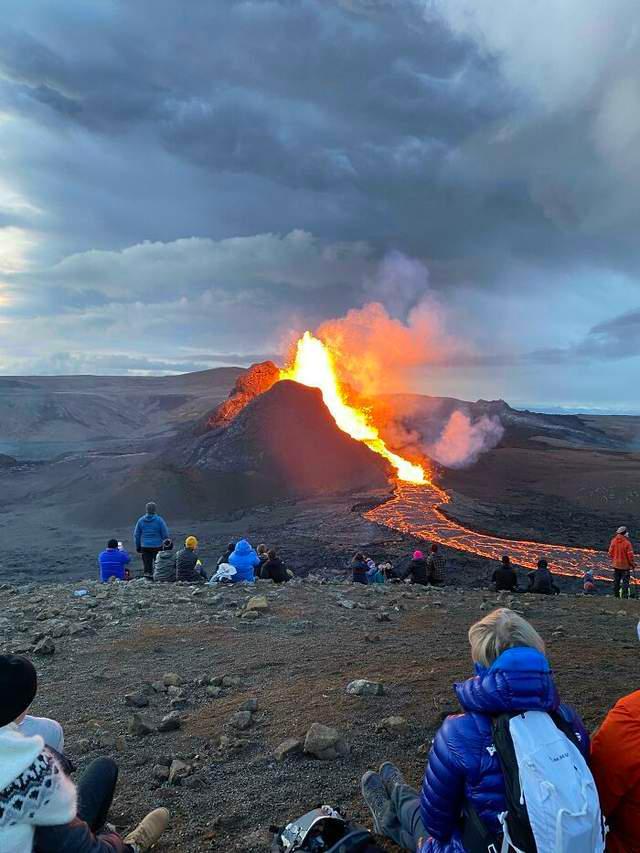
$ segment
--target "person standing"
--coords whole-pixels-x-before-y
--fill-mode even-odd
[[[169,531],[163,518],[157,514],[157,508],[155,502],[151,501],[146,504],[146,513],[138,520],[134,530],[134,538],[137,552],[141,554],[143,565],[144,578],[153,582],[153,577],[155,558],[162,548],[164,540],[169,539]]]
[[[611,541],[608,552],[614,572],[614,576],[613,593],[614,597],[629,597],[629,590],[631,571],[635,568],[634,559],[634,552],[629,537],[629,533],[626,526],[620,526],[617,531],[616,534]]]

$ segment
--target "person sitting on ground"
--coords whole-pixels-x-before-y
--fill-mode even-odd
[[[227,562],[236,569],[236,574],[233,578],[234,583],[244,582],[251,583],[255,581],[255,569],[260,566],[260,561],[256,552],[246,539],[241,539],[236,545],[234,550],[230,555]]]
[[[185,547],[177,552],[175,557],[176,571],[176,580],[180,582],[184,582],[192,584],[202,584],[207,582],[208,578],[203,569],[197,553],[198,541],[195,536],[191,535],[185,539]]]
[[[257,578],[261,577],[261,570],[262,568],[269,558],[268,555],[268,549],[266,544],[261,544],[256,547],[256,552],[260,562],[255,571],[255,575]]]
[[[352,559],[351,563],[352,579],[353,583],[367,584],[368,582],[367,573],[369,568],[365,560],[364,556],[361,552],[357,552]]]
[[[107,544],[107,548],[99,554],[98,560],[100,571],[100,581],[105,584],[112,578],[122,581],[126,580],[127,576],[127,571],[126,567],[130,564],[131,558],[127,551],[120,547],[117,539],[110,539]]]
[[[387,574],[391,569],[391,563],[382,563],[378,565],[376,572],[372,578],[371,582],[375,584],[385,584],[386,580]]]
[[[439,546],[433,542],[430,548],[431,553],[427,560],[427,579],[428,583],[435,586],[441,586],[444,582],[444,572],[446,561],[443,555],[439,551]]]
[[[217,566],[221,566],[223,564],[228,564],[229,559],[230,555],[234,552],[236,546],[236,542],[230,542],[226,547],[226,551],[219,557],[217,562]]]
[[[27,711],[37,694],[37,674],[30,661],[22,657],[3,655],[0,659],[0,850],[4,853],[139,853],[147,850],[157,842],[167,826],[169,815],[166,809],[158,809],[152,812],[124,839],[114,832],[103,831],[118,775],[117,765],[109,758],[96,759],[88,766],[76,787],[66,774],[60,760],[39,734],[26,734],[22,726]]]
[[[491,579],[495,586],[496,592],[505,591],[514,592],[518,591],[518,583],[517,572],[512,564],[508,555],[504,555],[501,559],[501,565],[494,571]]]
[[[585,595],[590,595],[595,593],[595,580],[593,570],[589,569],[585,571],[583,578],[583,588]]]
[[[427,562],[422,551],[421,550],[414,551],[412,559],[409,564],[406,578],[409,579],[412,584],[427,585]]]
[[[618,597],[628,598],[630,593],[630,581],[631,571],[635,568],[633,548],[629,538],[629,532],[626,526],[620,526],[611,541],[608,552],[614,573],[613,596]]]
[[[609,827],[607,838],[607,852],[612,853],[629,853],[640,849],[640,691],[635,691],[619,700],[609,713],[593,737],[591,751],[591,766],[600,797],[601,806]]]
[[[289,576],[286,567],[274,549],[270,549],[267,555],[267,559],[262,565],[260,571],[260,578],[267,580],[271,580],[277,584],[288,582]]]
[[[502,834],[499,815],[506,811],[505,783],[498,754],[494,747],[493,717],[500,714],[527,711],[554,712],[570,725],[585,760],[589,754],[589,738],[579,717],[573,709],[561,704],[541,637],[527,621],[509,609],[502,608],[494,611],[471,627],[468,638],[477,676],[453,686],[464,713],[447,717],[435,737],[424,776],[421,794],[406,784],[400,770],[387,761],[381,766],[378,773],[366,772],[362,779],[362,793],[374,819],[374,831],[390,838],[403,849],[425,853],[462,853],[469,848],[463,842],[463,813],[473,810],[484,827],[498,839]]]
[[[174,543],[169,537],[163,541],[162,550],[156,555],[154,566],[154,573],[153,577],[155,582],[175,582],[177,577],[176,554],[174,551]]]
[[[553,576],[546,559],[540,559],[537,564],[537,569],[528,574],[528,592],[547,595],[559,594],[560,590],[553,580]]]
[[[154,562],[157,555],[161,549],[163,541],[169,537],[169,531],[163,518],[157,514],[157,508],[155,502],[151,501],[146,504],[146,513],[138,521],[134,530],[134,539],[137,552],[141,554],[143,565],[144,579],[153,580]]]

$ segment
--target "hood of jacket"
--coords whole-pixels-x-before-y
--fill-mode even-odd
[[[246,539],[241,539],[236,545],[235,549],[235,553],[242,556],[248,555],[252,553],[253,549],[250,544]]]
[[[557,690],[549,664],[545,656],[535,649],[527,647],[517,647],[504,651],[489,668],[476,665],[477,676],[454,685],[454,689],[461,705],[465,711],[494,715],[507,712],[529,710],[552,711],[557,709],[560,703]]]

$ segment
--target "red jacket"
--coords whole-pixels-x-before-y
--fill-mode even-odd
[[[617,534],[611,541],[608,552],[614,569],[627,570],[634,568],[634,555],[631,543],[626,535],[621,534]]]
[[[591,758],[591,768],[598,788],[602,810],[611,829],[607,839],[607,853],[638,853],[640,849],[640,691],[636,691],[618,701],[592,739]]]

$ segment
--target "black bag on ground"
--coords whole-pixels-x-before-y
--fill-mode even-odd
[[[270,853],[344,853],[385,853],[373,843],[373,837],[369,831],[348,821],[340,813],[328,806],[321,806],[290,822],[285,828],[270,827],[274,835]]]

